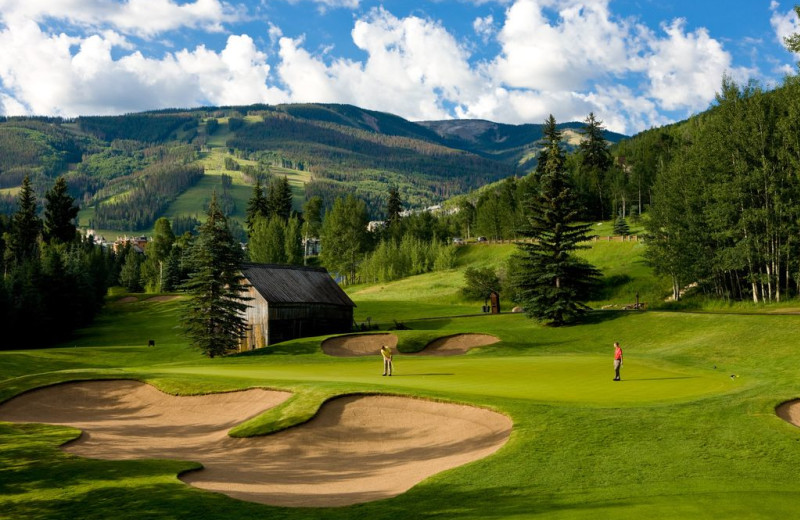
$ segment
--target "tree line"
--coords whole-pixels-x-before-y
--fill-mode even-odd
[[[653,201],[648,222],[648,256],[657,270],[672,277],[673,298],[678,299],[687,285],[697,283],[699,292],[725,299],[776,302],[800,293],[800,180],[797,175],[800,158],[800,80],[795,76],[786,79],[782,87],[768,92],[755,82],[739,84],[729,78],[724,79],[714,108],[679,125],[674,125],[631,145],[631,149],[646,148],[654,139],[659,145],[655,151],[642,150],[639,156],[658,172],[652,190]]]
[[[18,198],[17,210],[11,218],[0,216],[0,266],[2,270],[2,282],[0,286],[0,323],[4,336],[1,348],[24,348],[44,346],[67,338],[77,328],[89,323],[102,305],[107,289],[114,281],[114,258],[90,239],[83,239],[77,235],[74,221],[78,211],[75,201],[68,193],[65,179],[61,176],[44,196],[43,218],[38,213],[36,196],[27,176],[23,182]]]

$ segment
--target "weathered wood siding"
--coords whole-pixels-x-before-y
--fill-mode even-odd
[[[240,351],[250,350],[263,347],[269,344],[269,304],[259,293],[254,287],[250,286],[246,292],[246,297],[253,298],[248,302],[248,307],[245,313],[245,318],[248,324],[249,329],[246,336],[240,343]]]

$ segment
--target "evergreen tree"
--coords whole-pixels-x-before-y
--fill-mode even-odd
[[[37,215],[36,198],[28,176],[25,176],[18,198],[18,209],[12,220],[8,246],[12,259],[19,263],[38,257],[38,240],[43,224]]]
[[[279,217],[286,223],[291,215],[292,207],[292,194],[290,185],[286,176],[281,178],[275,179],[270,183],[267,195],[267,203],[268,212],[270,216],[274,215]]]
[[[403,205],[397,187],[390,187],[388,201],[387,200],[386,219],[387,227],[391,229],[400,221],[400,214],[403,210]]]
[[[45,204],[43,237],[45,241],[49,243],[54,241],[62,243],[67,243],[75,240],[76,230],[75,222],[80,208],[75,203],[74,198],[69,195],[66,181],[63,176],[57,179],[54,185],[45,195]]]
[[[538,195],[526,201],[526,227],[520,232],[534,240],[519,243],[518,265],[515,275],[516,290],[521,303],[530,317],[559,326],[573,321],[589,309],[580,301],[587,297],[599,274],[595,268],[576,257],[573,252],[581,247],[581,243],[590,239],[590,225],[575,223],[578,209],[572,194],[564,166],[565,157],[559,141],[552,140],[547,143],[548,153],[540,181],[541,187]]]
[[[549,143],[555,142],[560,143],[563,138],[562,132],[558,129],[556,121],[552,114],[545,120],[542,130],[542,139],[538,142],[543,145],[537,157],[536,175],[537,179],[542,176],[547,167],[547,162],[550,154]]]
[[[253,190],[253,194],[250,199],[246,211],[246,216],[245,221],[247,229],[248,235],[252,234],[255,222],[258,217],[268,218],[269,210],[267,204],[267,199],[266,199],[259,179],[257,177]]]
[[[582,174],[589,177],[596,193],[599,212],[598,217],[602,220],[606,214],[605,205],[605,199],[606,175],[613,163],[608,144],[603,135],[604,128],[601,121],[597,120],[592,112],[585,121],[585,126],[581,129],[582,139],[579,148],[581,155],[581,164]]]
[[[218,206],[216,193],[214,193],[208,210],[206,222],[201,226],[190,253],[190,268],[189,279],[183,286],[190,297],[182,315],[186,333],[192,345],[209,357],[222,356],[235,350],[248,328],[243,314],[247,307],[247,298],[241,294],[245,291],[244,280],[240,272],[242,253],[241,247],[231,234],[226,218]]]
[[[621,236],[626,236],[630,234],[630,229],[625,218],[620,214],[617,218],[614,223],[613,230],[614,235]]]

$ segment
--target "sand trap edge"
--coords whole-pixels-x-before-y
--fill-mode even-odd
[[[778,417],[792,425],[800,428],[800,398],[796,398],[782,403],[775,407],[775,412]]]
[[[414,353],[420,355],[457,355],[464,354],[473,349],[491,345],[503,341],[495,335],[480,333],[471,333],[460,333],[439,337],[429,342],[421,351]],[[467,344],[461,347],[450,349],[440,349],[440,345],[445,345],[449,340],[464,339]],[[476,342],[468,341],[475,338]]]
[[[336,357],[356,357],[378,355],[380,350],[381,345],[385,344],[395,351],[399,340],[396,334],[388,333],[362,333],[348,334],[331,337],[322,341],[321,345],[321,349],[325,354]],[[351,340],[356,343],[360,343],[359,348],[347,347],[346,344]]]

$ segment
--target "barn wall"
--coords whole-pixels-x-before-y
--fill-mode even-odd
[[[258,292],[254,287],[249,286],[244,296],[251,298],[247,303],[248,307],[245,312],[245,316],[249,329],[245,337],[240,343],[240,351],[250,350],[263,347],[269,344],[269,304]]]
[[[302,304],[268,303],[256,289],[250,286],[245,295],[250,298],[245,315],[249,329],[245,337],[240,343],[240,351],[251,350],[295,338],[346,332],[350,332],[353,321],[353,308],[349,307],[326,304],[306,303]]]

